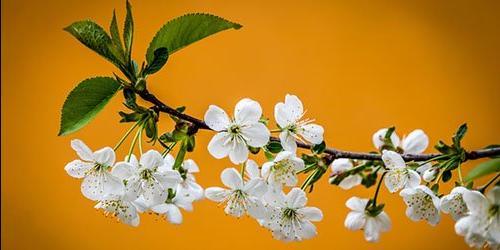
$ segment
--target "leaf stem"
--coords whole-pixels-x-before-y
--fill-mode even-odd
[[[138,142],[139,150],[141,155],[143,154],[142,139],[142,135],[144,127],[145,126],[141,126],[141,129],[140,127],[138,134],[139,132],[138,138],[139,136]]]
[[[489,181],[488,182],[488,183],[483,186],[479,189],[478,190],[479,192],[484,193],[488,186],[489,186],[494,182],[500,177],[500,173],[499,172],[496,176]]]
[[[178,142],[172,142],[162,153],[162,157],[164,157],[174,148],[177,143]]]
[[[373,202],[373,207],[375,207],[377,203],[377,200],[381,185],[382,182],[387,172],[388,171],[384,171],[383,174],[382,174],[377,186],[376,191],[374,195]]]
[[[114,147],[113,150],[115,151],[122,145],[125,140],[130,134],[139,124],[142,121],[137,121],[134,125],[129,128],[119,141]]]
[[[138,130],[135,135],[132,141],[131,145],[129,149],[127,160],[128,163],[130,160],[131,154],[132,156],[133,150],[134,148],[138,138],[140,134],[140,130]],[[142,120],[141,123],[142,125]]]

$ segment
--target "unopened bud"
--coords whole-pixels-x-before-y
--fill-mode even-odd
[[[424,181],[429,182],[430,182],[435,179],[438,172],[437,169],[433,168],[431,168],[426,170],[425,170],[422,177],[423,177]]]

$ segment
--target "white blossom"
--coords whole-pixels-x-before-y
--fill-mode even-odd
[[[283,151],[278,153],[273,161],[264,163],[262,167],[262,176],[272,185],[277,185],[294,186],[298,183],[297,172],[304,169],[304,161],[300,158],[296,157],[295,153],[287,151]]]
[[[468,211],[467,207],[463,198],[463,194],[468,191],[465,187],[459,186],[452,189],[451,193],[442,197],[440,201],[440,209],[445,213],[450,214],[455,221],[459,220],[461,218],[466,215],[467,215]]]
[[[387,173],[384,179],[384,182],[389,191],[392,193],[396,192],[403,188],[409,188],[418,186],[420,183],[420,175],[413,170],[407,168],[404,159],[397,153],[393,151],[384,150],[382,155],[382,159],[387,169]]]
[[[252,179],[246,182],[242,178],[239,172],[233,168],[227,168],[222,171],[221,176],[222,183],[228,188],[210,187],[205,190],[205,196],[210,200],[224,204],[226,204],[225,213],[236,217],[240,217],[247,214],[256,219],[262,219],[265,215],[265,210],[264,206],[260,200],[267,190],[267,187],[264,181],[260,179]]]
[[[396,132],[393,132],[390,137],[390,140],[394,146],[394,147],[398,147],[402,149],[404,153],[413,154],[418,154],[423,153],[428,146],[429,142],[429,138],[428,137],[423,130],[419,129],[415,129],[409,134],[401,140],[400,139]],[[384,139],[386,134],[388,130],[387,128],[383,128],[374,133],[372,137],[372,140],[375,147],[380,150],[384,144]]]
[[[166,200],[168,193],[168,189],[175,189],[182,180],[182,178],[178,171],[159,168],[163,165],[163,159],[160,153],[154,150],[149,150],[141,156],[140,161],[138,161],[134,155],[131,156],[129,161],[120,162],[116,164],[112,171],[112,174],[122,179],[126,182],[125,192],[129,199],[137,199],[142,195],[148,207],[150,207],[162,203]]]
[[[500,247],[500,187],[496,186],[485,196],[477,191],[467,191],[463,193],[463,198],[469,211],[467,215],[458,220],[455,226],[455,230],[458,235],[464,236],[466,243],[471,247],[482,248],[486,243],[493,249]]]
[[[221,159],[229,155],[230,160],[235,164],[243,163],[247,160],[249,151],[247,146],[256,147],[261,147],[267,144],[269,140],[270,134],[269,130],[263,123],[259,122],[262,114],[262,110],[260,104],[253,100],[246,98],[239,101],[236,105],[234,112],[234,119],[230,119],[226,112],[217,106],[211,104],[203,119],[210,128],[218,132],[211,140],[208,145],[208,152],[217,159]]]
[[[182,195],[182,193],[176,192],[174,199],[169,199],[164,203],[156,205],[151,208],[152,211],[161,215],[165,217],[170,223],[175,224],[182,224],[183,218],[180,208],[184,209],[186,211],[192,211],[193,209],[192,202],[194,201],[188,196]]]
[[[191,159],[186,159],[181,165],[182,169],[186,172],[185,176],[177,188],[177,192],[189,197],[195,201],[203,198],[204,190],[196,181],[194,174],[200,171],[198,166],[195,161]],[[164,163],[159,169],[163,171],[168,170],[173,170],[173,168],[175,161],[174,157],[171,154],[167,154],[164,158]]]
[[[438,224],[440,220],[439,208],[440,200],[427,186],[421,185],[413,188],[406,188],[401,191],[400,194],[403,198],[407,206],[406,213],[407,217],[414,221],[427,220],[430,225],[434,226]]]
[[[302,119],[305,114],[302,103],[297,96],[287,94],[285,98],[285,103],[281,102],[275,105],[274,113],[276,122],[280,127],[282,131],[279,136],[283,148],[288,151],[295,152],[297,148],[296,141],[305,141],[314,144],[320,144],[323,140],[324,130],[322,126],[313,123],[314,120],[306,119]]]
[[[75,178],[83,178],[83,181],[81,185],[81,191],[84,196],[92,200],[100,200],[109,195],[119,195],[123,188],[123,183],[109,172],[109,170],[114,163],[115,159],[115,152],[110,147],[106,147],[94,152],[92,152],[81,140],[75,139],[71,141],[71,146],[76,152],[80,158],[80,160],[75,160],[67,164],[65,167],[66,172],[71,176]]]
[[[383,232],[389,231],[391,227],[391,221],[387,214],[383,211],[376,215],[372,215],[366,210],[367,204],[369,200],[356,197],[352,197],[346,201],[346,206],[353,211],[348,213],[344,223],[346,228],[353,231],[360,230],[364,230],[364,235],[365,239],[369,242],[378,242],[380,238],[380,234]]]
[[[268,206],[268,211],[269,213],[266,219],[260,222],[263,225],[272,231],[274,238],[285,241],[299,241],[311,238],[317,235],[316,226],[311,222],[321,221],[323,217],[321,210],[315,207],[306,207],[307,199],[305,192],[299,188],[293,188],[286,196],[281,192],[275,192],[274,199]]]
[[[139,225],[140,219],[136,206],[133,202],[128,200],[127,198],[123,196],[111,195],[107,195],[104,199],[98,202],[95,206],[96,209],[103,209],[106,216],[116,217],[120,222],[136,227]]]
[[[333,174],[335,175],[339,175],[353,168],[353,164],[351,160],[346,158],[338,158],[340,159],[335,159],[331,164],[331,169]],[[354,174],[346,177],[340,182],[338,186],[345,190],[347,190],[361,184],[362,180],[362,177],[358,174]]]

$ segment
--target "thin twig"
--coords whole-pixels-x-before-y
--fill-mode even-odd
[[[204,121],[189,115],[180,112],[171,107],[166,105],[146,89],[137,93],[141,98],[153,104],[157,110],[168,114],[191,123],[199,129],[211,130]],[[327,148],[324,152],[330,155],[335,159],[340,158],[344,158],[366,160],[381,160],[381,156],[378,154],[367,153],[347,151],[331,148]],[[471,160],[493,156],[500,155],[500,147],[495,148],[483,149],[466,152],[466,159]],[[435,153],[433,154],[403,154],[402,156],[405,161],[425,161],[442,155]],[[296,142],[299,148],[310,149],[312,145],[300,142]],[[271,137],[271,141],[279,141],[279,138]]]

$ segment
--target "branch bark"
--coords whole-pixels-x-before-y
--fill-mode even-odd
[[[204,121],[189,115],[181,113],[164,103],[146,89],[137,93],[141,98],[153,104],[156,109],[167,114],[174,116],[191,123],[199,129],[211,130]],[[327,148],[324,152],[332,156],[333,159],[344,158],[366,160],[381,160],[381,156],[377,154],[358,152],[346,151],[333,148]],[[466,152],[466,159],[471,160],[499,155],[500,155],[500,147],[498,148],[483,149]],[[441,155],[438,152],[433,154],[403,154],[402,156],[405,161],[426,161]],[[310,149],[313,145],[300,142],[297,142],[297,147],[305,149]],[[274,141],[279,141],[279,138],[271,137],[270,139]]]

